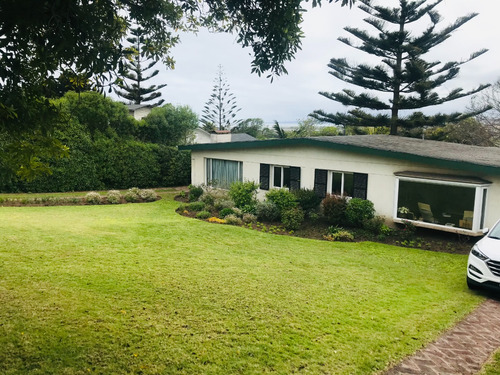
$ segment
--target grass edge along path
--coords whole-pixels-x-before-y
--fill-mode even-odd
[[[369,243],[334,243],[261,233],[242,228],[208,223],[183,217],[174,213],[177,206],[166,194],[161,201],[146,204],[106,206],[0,208],[0,372],[7,374],[93,374],[131,373],[154,374],[228,374],[295,373],[369,374],[382,371],[436,338],[442,332],[452,326],[481,302],[482,298],[469,292],[464,282],[465,256],[430,252]]]

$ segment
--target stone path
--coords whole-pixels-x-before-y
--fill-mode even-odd
[[[462,321],[444,334],[434,342],[417,352],[386,372],[385,375],[459,375],[476,374],[491,355],[495,351],[500,347],[500,301],[488,299]]]

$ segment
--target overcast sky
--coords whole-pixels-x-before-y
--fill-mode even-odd
[[[367,15],[356,8],[351,9],[324,1],[323,7],[309,10],[304,17],[303,30],[305,34],[301,51],[296,54],[295,59],[287,64],[288,75],[275,78],[272,84],[268,79],[250,73],[251,50],[242,48],[235,40],[235,36],[227,34],[214,34],[203,31],[196,35],[182,35],[180,44],[172,51],[177,64],[174,70],[161,69],[155,84],[168,83],[162,91],[163,99],[176,105],[189,105],[199,116],[210,95],[213,87],[218,65],[222,65],[231,90],[235,94],[240,111],[238,116],[243,119],[255,117],[262,118],[267,125],[276,120],[283,125],[289,125],[306,118],[313,110],[322,109],[330,112],[343,111],[347,108],[318,94],[319,91],[340,91],[348,85],[328,74],[327,64],[332,57],[345,57],[351,62],[370,62],[370,56],[338,41],[339,36],[350,36],[343,28],[348,25],[372,31],[372,27],[361,20]],[[457,87],[471,89],[482,83],[493,83],[500,78],[500,0],[445,0],[436,9],[442,14],[441,29],[459,17],[475,11],[480,14],[454,32],[451,38],[435,48],[430,56],[441,61],[453,61],[465,59],[473,52],[486,47],[490,52],[462,66],[459,77],[442,86],[442,92],[446,93]],[[464,98],[439,107],[427,109],[426,113],[460,111],[470,103],[470,99]],[[380,5],[394,5],[399,2],[395,0],[373,0]],[[351,87],[359,92],[361,88]]]

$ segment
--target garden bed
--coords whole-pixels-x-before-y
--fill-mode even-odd
[[[212,206],[206,211],[205,216],[200,216],[198,210],[189,210],[189,193],[183,192],[174,198],[178,201],[183,203],[177,211],[180,215],[210,221],[214,223],[237,225],[250,229],[274,234],[289,235],[305,238],[321,240],[351,241],[358,242],[370,241],[385,244],[441,252],[461,254],[467,254],[477,238],[454,233],[443,232],[431,229],[414,227],[411,223],[395,224],[394,228],[388,228],[382,233],[378,233],[362,228],[343,225],[332,226],[322,215],[313,215],[305,218],[299,227],[292,230],[286,228],[281,222],[261,220],[251,222],[225,221],[219,210]],[[341,230],[353,236],[341,237],[332,237],[330,233]],[[202,199],[204,192],[196,200]]]

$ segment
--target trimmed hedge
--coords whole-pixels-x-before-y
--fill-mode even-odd
[[[180,151],[176,148],[130,140],[126,141],[106,138],[99,139],[94,142],[84,138],[80,142],[70,148],[70,158],[54,161],[51,175],[41,177],[31,182],[20,181],[15,179],[9,182],[0,180],[0,192],[6,193],[19,192],[54,192],[123,189],[135,186],[142,188],[153,187],[181,186],[190,184],[191,159],[189,151]]]

